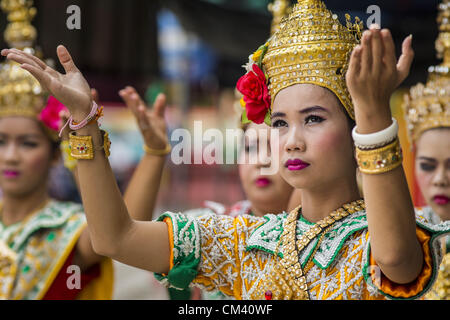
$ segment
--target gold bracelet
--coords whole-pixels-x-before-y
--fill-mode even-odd
[[[71,150],[70,146],[69,141],[65,140],[63,141],[62,141],[60,145],[60,149],[62,153],[63,161],[64,165],[68,170],[73,171],[75,168],[77,164],[77,160],[72,157],[71,154]]]
[[[103,135],[103,145],[100,147],[94,148],[92,140],[92,136],[77,136],[74,131],[69,134],[69,144],[71,152],[71,156],[75,159],[92,160],[94,157],[94,150],[104,150],[106,157],[110,157],[110,147],[111,143],[109,139],[109,136],[107,132],[103,130],[100,131]]]
[[[170,144],[168,143],[165,148],[166,149],[154,149],[150,148],[145,144],[144,143],[143,148],[146,154],[158,156],[164,156],[170,153],[172,149]]]
[[[395,141],[387,145],[380,148],[369,150],[362,150],[356,147],[356,152],[357,160],[361,173],[370,174],[379,174],[391,171],[398,167],[402,164],[402,153],[399,141],[397,138]]]

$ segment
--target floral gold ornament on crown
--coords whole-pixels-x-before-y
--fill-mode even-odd
[[[439,12],[437,20],[439,27],[439,35],[436,41],[437,57],[444,60],[439,66],[432,66],[428,68],[429,75],[426,84],[420,83],[411,88],[409,94],[405,94],[403,108],[405,114],[408,127],[408,134],[411,141],[415,142],[424,131],[435,128],[444,127],[450,127],[450,0],[444,0],[439,6]]]
[[[351,52],[360,42],[364,25],[357,16],[352,23],[350,16],[346,13],[346,26],[342,25],[339,21],[337,15],[332,13],[321,0],[299,0],[293,7],[288,17],[282,20],[277,31],[266,44],[262,46],[255,52],[246,66],[247,74],[239,80],[237,88],[244,96],[241,104],[246,110],[243,116],[244,121],[246,115],[249,121],[261,123],[262,116],[265,112],[264,122],[270,123],[271,104],[279,92],[283,89],[296,84],[314,84],[331,90],[338,98],[351,118],[354,119],[354,110],[351,98],[346,85],[345,77]],[[257,94],[250,92],[256,87]],[[264,91],[267,87],[268,94]],[[265,79],[261,76],[263,72]]]

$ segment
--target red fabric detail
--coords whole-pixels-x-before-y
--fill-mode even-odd
[[[67,279],[73,274],[67,273],[67,269],[72,263],[76,248],[74,248],[66,260],[63,266],[54,280],[47,292],[43,298],[43,300],[75,300],[77,296],[91,281],[100,276],[100,264],[97,264],[91,267],[86,271],[81,273],[81,289],[69,289],[67,286]]]

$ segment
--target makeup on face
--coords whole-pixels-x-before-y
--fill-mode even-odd
[[[19,171],[15,170],[8,169],[6,170],[2,170],[2,174],[4,178],[9,179],[14,179],[19,177],[20,173]]]
[[[290,159],[286,161],[285,166],[288,170],[293,171],[299,171],[304,169],[308,167],[310,164],[301,160],[302,159]]]
[[[446,205],[450,203],[450,198],[444,195],[435,195],[433,198],[433,202],[438,205]]]
[[[255,185],[260,188],[264,188],[272,184],[272,181],[266,177],[258,177],[255,181]]]

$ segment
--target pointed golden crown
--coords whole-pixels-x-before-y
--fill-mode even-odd
[[[439,66],[432,66],[428,68],[429,75],[426,84],[419,83],[410,89],[410,93],[405,95],[403,107],[406,117],[408,128],[408,133],[412,142],[416,141],[425,130],[442,127],[450,127],[450,44],[450,0],[444,0],[439,6],[439,12],[437,20],[439,27],[439,35],[436,41],[437,57],[444,60]]]
[[[18,63],[8,60],[0,65],[0,117],[17,115],[36,118],[45,104],[45,95],[38,81],[27,71],[22,69]],[[8,14],[8,25],[4,34],[5,39],[9,47],[13,47],[34,54],[35,50],[33,46],[37,36],[36,29],[30,24],[36,13],[32,0],[1,0],[1,9]]]
[[[346,85],[345,78],[350,54],[355,46],[360,43],[363,25],[359,18],[355,17],[355,23],[350,22],[350,16],[346,14],[346,27],[340,23],[337,16],[327,9],[324,3],[320,0],[300,0],[294,6],[288,17],[281,22],[280,29],[269,41],[269,48],[262,61],[264,70],[269,79],[269,90],[273,101],[280,90],[295,84],[315,84],[329,89],[337,96],[345,108],[350,117],[354,120],[354,110],[351,98]]]

